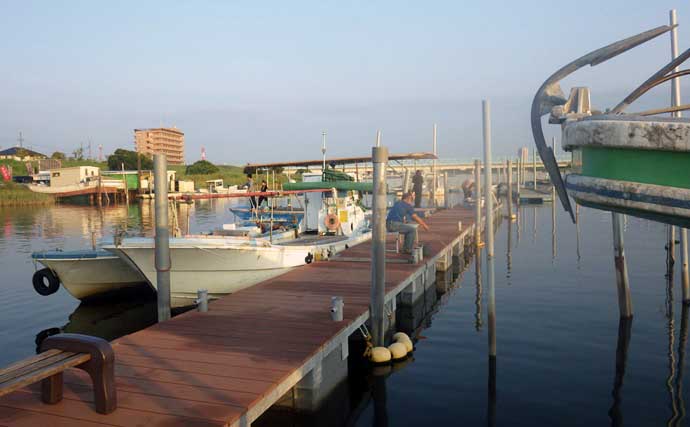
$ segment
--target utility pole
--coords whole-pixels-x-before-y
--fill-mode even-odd
[[[22,131],[19,131],[19,138],[18,136],[19,147],[23,147],[23,142],[26,140],[23,137],[23,135]]]
[[[92,153],[92,145],[90,137],[88,140],[88,160],[93,160]]]
[[[103,148],[102,144],[99,144],[98,147],[99,151],[99,155],[98,158],[99,162],[102,162],[103,160]]]
[[[322,131],[322,148],[321,148],[323,159],[323,164],[322,169],[324,173],[326,169],[326,131]]]

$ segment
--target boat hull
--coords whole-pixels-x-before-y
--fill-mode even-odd
[[[563,135],[563,147],[573,153],[573,171],[566,177],[565,184],[568,194],[580,204],[599,209],[624,213],[657,221],[686,227],[690,226],[690,130],[690,122],[670,118],[644,118],[609,116],[600,116],[576,121],[566,124]]]
[[[106,252],[93,253],[89,254],[80,251],[70,257],[70,252],[59,253],[60,258],[54,257],[49,253],[35,253],[32,258],[54,272],[66,290],[74,297],[81,300],[92,298],[129,288],[146,284],[146,279],[138,270],[130,268],[120,257]]]
[[[173,307],[180,307],[194,304],[199,289],[207,289],[210,297],[215,298],[244,289],[287,272],[294,268],[310,263],[315,260],[324,259],[370,238],[370,233],[363,234],[335,242],[320,244],[297,244],[293,243],[282,245],[225,245],[187,239],[171,239],[170,244],[171,267],[170,272],[171,294],[171,303]],[[128,242],[126,238],[122,245],[104,247],[136,267],[152,286],[157,290],[157,273],[155,267],[155,252],[152,239],[139,239]]]

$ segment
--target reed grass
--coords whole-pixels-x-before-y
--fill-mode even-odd
[[[13,206],[36,205],[49,205],[54,203],[54,197],[50,195],[32,192],[25,185],[10,183],[0,184],[0,206]]]

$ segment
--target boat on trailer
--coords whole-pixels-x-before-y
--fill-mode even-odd
[[[590,104],[590,93],[587,87],[574,87],[566,99],[560,88],[559,81],[585,65],[594,66],[671,30],[672,26],[661,26],[617,42],[592,52],[564,66],[542,84],[532,103],[532,128],[536,146],[564,207],[575,221],[569,195],[577,204],[603,210],[626,214],[690,228],[690,120],[678,117],[662,117],[658,115],[689,109],[690,105],[685,105],[626,114],[624,110],[647,91],[663,83],[690,73],[688,69],[675,73],[676,68],[690,56],[690,50],[684,52],[654,74],[617,105],[603,112],[593,109]],[[546,145],[540,118],[549,113],[549,123],[562,125],[562,148],[572,153],[572,169],[563,177],[560,173],[551,147]]]

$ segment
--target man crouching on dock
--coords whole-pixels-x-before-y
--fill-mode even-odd
[[[422,226],[425,230],[429,230],[428,226],[415,212],[412,204],[414,199],[414,192],[408,192],[402,195],[402,200],[395,203],[388,213],[386,221],[386,227],[389,232],[398,232],[405,235],[403,253],[407,254],[411,254],[414,243],[416,239],[417,229],[417,224]],[[418,224],[405,223],[406,219],[412,219]]]

